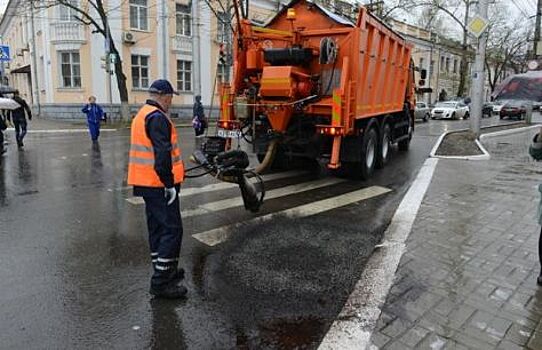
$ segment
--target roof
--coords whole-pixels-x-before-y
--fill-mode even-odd
[[[302,1],[304,1],[313,5],[318,9],[325,15],[337,23],[353,27],[356,25],[347,18],[334,13],[328,9],[317,3],[311,0],[293,0],[287,5],[282,7],[279,12],[268,21],[264,26],[266,27],[275,21],[274,20],[281,16],[290,8]]]

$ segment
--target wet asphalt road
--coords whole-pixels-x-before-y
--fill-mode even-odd
[[[278,197],[267,201],[260,215],[268,214],[377,185],[388,188],[391,192],[309,217],[293,218],[278,215],[264,224],[242,226],[226,241],[211,247],[193,238],[193,234],[249,220],[255,216],[237,207],[190,216],[184,219],[184,237],[181,263],[187,272],[185,283],[189,290],[189,299],[178,302],[151,300],[148,294],[150,267],[143,206],[129,203],[131,192],[124,186],[129,138],[128,130],[103,134],[99,148],[93,148],[86,134],[32,134],[27,137],[24,151],[16,151],[13,134],[8,135],[9,149],[0,166],[0,347],[32,349],[87,349],[108,348],[131,349],[265,349],[316,348],[361,274],[364,265],[385,229],[401,199],[438,137],[444,131],[468,126],[468,121],[431,121],[418,125],[409,153],[395,152],[389,165],[367,182],[348,181],[312,190]],[[239,196],[238,190],[233,188],[182,197],[182,209],[193,209],[201,205]],[[309,173],[268,182],[268,191],[315,180]],[[181,146],[186,157],[194,147],[194,138],[190,129],[180,129]],[[208,177],[186,182],[185,188],[205,186],[216,181]],[[483,123],[500,123],[494,118]]]

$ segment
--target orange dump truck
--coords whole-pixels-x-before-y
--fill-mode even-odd
[[[221,88],[221,111],[219,125],[219,135],[226,137],[239,134],[234,131],[239,129],[246,140],[253,143],[261,163],[256,171],[263,171],[273,165],[283,166],[300,157],[316,159],[333,169],[343,168],[353,177],[368,178],[376,167],[382,167],[389,159],[391,145],[397,143],[400,150],[407,150],[413,133],[415,96],[414,68],[411,58],[411,46],[400,36],[362,7],[356,23],[335,14],[320,5],[304,0],[297,0],[285,7],[264,27],[256,26],[245,20],[240,20],[235,31],[233,57],[234,61],[232,81]]]

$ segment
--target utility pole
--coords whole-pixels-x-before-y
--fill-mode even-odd
[[[480,134],[480,125],[481,121],[485,78],[485,64],[484,66],[487,40],[487,30],[479,36],[472,78],[473,95],[470,113],[471,111],[471,130],[476,136],[478,138]],[[486,20],[488,16],[488,0],[480,0],[479,5],[479,15]]]
[[[161,44],[162,48],[162,64],[163,78],[168,79],[168,59],[169,55],[167,51],[168,29],[168,20],[166,0],[161,0],[161,16],[160,20],[161,24],[162,32]]]
[[[539,44],[541,39],[541,30],[542,8],[542,0],[538,0],[537,5],[536,21],[535,28],[534,39],[534,43],[533,58],[538,61],[539,57],[538,52],[539,48]]]
[[[30,21],[31,29],[31,50],[32,48],[31,55],[32,62],[31,69],[31,74],[32,76],[31,81],[34,80],[34,83],[32,85],[34,98],[33,100],[37,106],[37,113],[38,117],[41,115],[40,94],[38,83],[39,79],[38,78],[37,55],[36,50],[36,40],[34,22],[34,0],[30,0],[30,9],[31,23]]]

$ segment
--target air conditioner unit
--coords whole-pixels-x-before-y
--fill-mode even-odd
[[[135,42],[135,35],[131,32],[123,32],[123,42],[129,44],[134,44]]]

